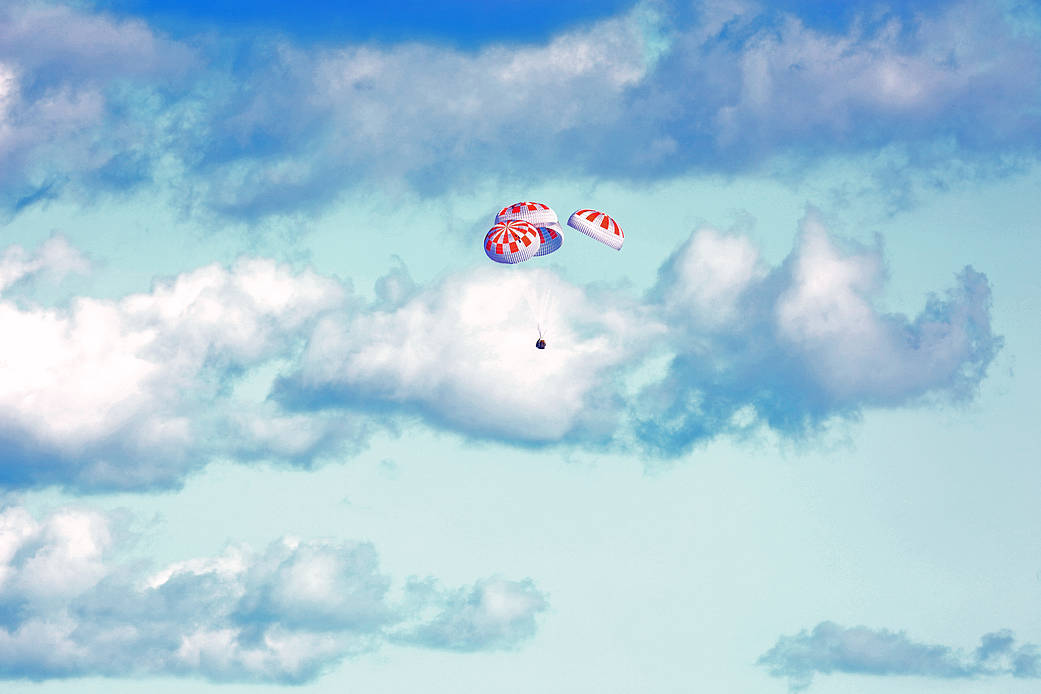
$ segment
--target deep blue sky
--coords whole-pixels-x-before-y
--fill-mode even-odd
[[[151,23],[174,33],[191,32],[207,26],[226,31],[274,30],[305,40],[329,41],[343,39],[389,41],[405,39],[424,39],[450,43],[461,47],[481,45],[511,39],[527,42],[547,37],[562,29],[616,14],[633,5],[633,0],[500,0],[496,2],[453,0],[430,2],[423,0],[388,0],[384,2],[345,2],[333,0],[311,0],[304,2],[287,2],[280,0],[100,0],[99,6],[145,18]]]
[[[145,19],[151,24],[178,36],[209,28],[224,32],[277,31],[304,41],[373,40],[381,42],[424,39],[451,44],[463,48],[503,42],[537,42],[563,30],[621,13],[636,4],[634,0],[446,0],[442,2],[399,0],[344,2],[333,0],[307,0],[299,3],[273,0],[96,0],[97,7]],[[928,12],[944,4],[938,0],[879,2],[875,0],[853,0],[849,2],[777,0],[756,11],[775,17],[787,14],[799,17],[807,26],[830,32],[844,31],[857,16],[867,25],[892,17],[913,21],[917,13]],[[696,3],[661,2],[659,7],[681,22],[698,9]]]

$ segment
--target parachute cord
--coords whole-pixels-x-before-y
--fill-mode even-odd
[[[540,308],[540,322],[548,322],[553,302],[553,294],[551,288],[547,288],[543,297]],[[540,337],[541,335],[541,329],[540,331]]]

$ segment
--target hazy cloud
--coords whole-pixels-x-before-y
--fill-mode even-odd
[[[934,170],[944,175],[1036,156],[1041,130],[1041,50],[1026,26],[993,5],[969,2],[925,8],[920,13],[858,13],[841,27],[807,23],[795,13],[746,2],[684,4],[647,1],[613,18],[525,42],[489,43],[472,52],[430,43],[312,45],[269,34],[175,41],[157,34],[142,22],[60,5],[18,2],[4,11],[0,41],[0,182],[8,209],[17,209],[70,189],[125,189],[160,177],[176,181],[184,203],[243,217],[313,210],[336,200],[346,189],[361,185],[406,185],[425,194],[496,177],[537,180],[545,173],[625,180],[667,177],[678,173],[750,170],[780,154],[803,164],[835,154],[887,151],[878,172],[898,160],[903,171]]]
[[[829,234],[812,210],[802,222],[794,250],[779,267],[767,268],[747,239],[709,229],[698,230],[663,266],[652,297],[660,303],[668,319],[673,356],[663,379],[646,387],[637,403],[638,436],[653,450],[673,455],[704,439],[762,422],[779,431],[800,436],[832,417],[854,414],[866,406],[896,406],[933,393],[956,399],[971,398],[1002,342],[990,329],[990,288],[985,276],[969,267],[957,275],[955,286],[942,297],[933,295],[915,318],[880,310],[877,300],[885,280],[882,250],[843,243]]]
[[[16,245],[9,246],[0,257],[0,293],[22,280],[41,274],[53,281],[57,281],[70,274],[86,274],[90,268],[90,262],[79,250],[70,245],[62,235],[53,235],[34,252],[30,253],[20,246]]]
[[[464,652],[494,649],[509,649],[534,635],[536,630],[536,616],[548,607],[547,597],[540,592],[531,580],[513,581],[497,578],[481,580],[470,588],[462,588],[449,592],[439,590],[434,583],[413,582],[409,587],[413,601],[431,606],[436,611],[421,623],[408,626],[396,632],[394,639],[400,642],[432,648]]]
[[[221,556],[184,560],[150,573],[119,561],[121,528],[114,518],[86,509],[62,509],[38,520],[22,507],[8,507],[0,511],[0,678],[46,679],[97,675],[110,676],[170,675],[203,677],[210,680],[299,683],[311,680],[346,657],[374,650],[389,641],[421,647],[474,651],[515,647],[535,635],[536,616],[547,609],[546,599],[529,580],[482,579],[472,588],[446,589],[433,579],[410,579],[404,600],[392,599],[391,579],[381,573],[375,548],[369,543],[282,539],[259,553],[244,547],[229,547]]]
[[[1041,651],[1033,644],[1016,645],[1011,632],[1003,631],[983,635],[979,648],[972,653],[960,652],[947,646],[920,643],[909,639],[905,633],[871,629],[863,626],[846,628],[831,622],[821,622],[811,632],[803,631],[794,636],[782,636],[772,648],[760,657],[759,664],[768,667],[772,676],[788,678],[790,691],[801,691],[809,687],[815,674],[841,673],[878,676],[891,675],[952,679],[1009,676],[1024,678],[1041,678]]]
[[[162,92],[180,82],[194,61],[194,53],[188,46],[159,37],[141,20],[116,20],[110,16],[55,3],[13,1],[0,9],[0,203],[13,210],[57,195],[67,182],[95,188],[120,187],[147,178],[156,159],[165,154],[163,130],[170,124],[155,120],[156,109],[164,109],[169,95]]]

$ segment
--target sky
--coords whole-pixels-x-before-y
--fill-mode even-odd
[[[0,5],[0,684],[13,694],[107,692],[626,692],[1012,693],[1036,691],[1041,674],[1041,433],[1035,415],[1041,372],[1041,12],[1033,2],[619,2],[175,2],[164,0],[8,0]],[[619,252],[565,226],[560,250],[513,266],[490,262],[481,245],[500,208],[520,200],[549,204],[563,225],[574,210],[602,210],[625,231]]]

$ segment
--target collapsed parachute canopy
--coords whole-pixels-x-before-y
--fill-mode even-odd
[[[490,229],[486,236],[484,244],[486,253],[490,259],[501,263],[512,264],[522,262],[534,256],[539,249],[541,241],[538,229],[529,222],[520,219],[499,222]]]
[[[624,235],[621,229],[613,219],[604,213],[593,210],[586,209],[573,212],[568,221],[568,225],[582,233],[617,250],[621,249],[624,239]]]

